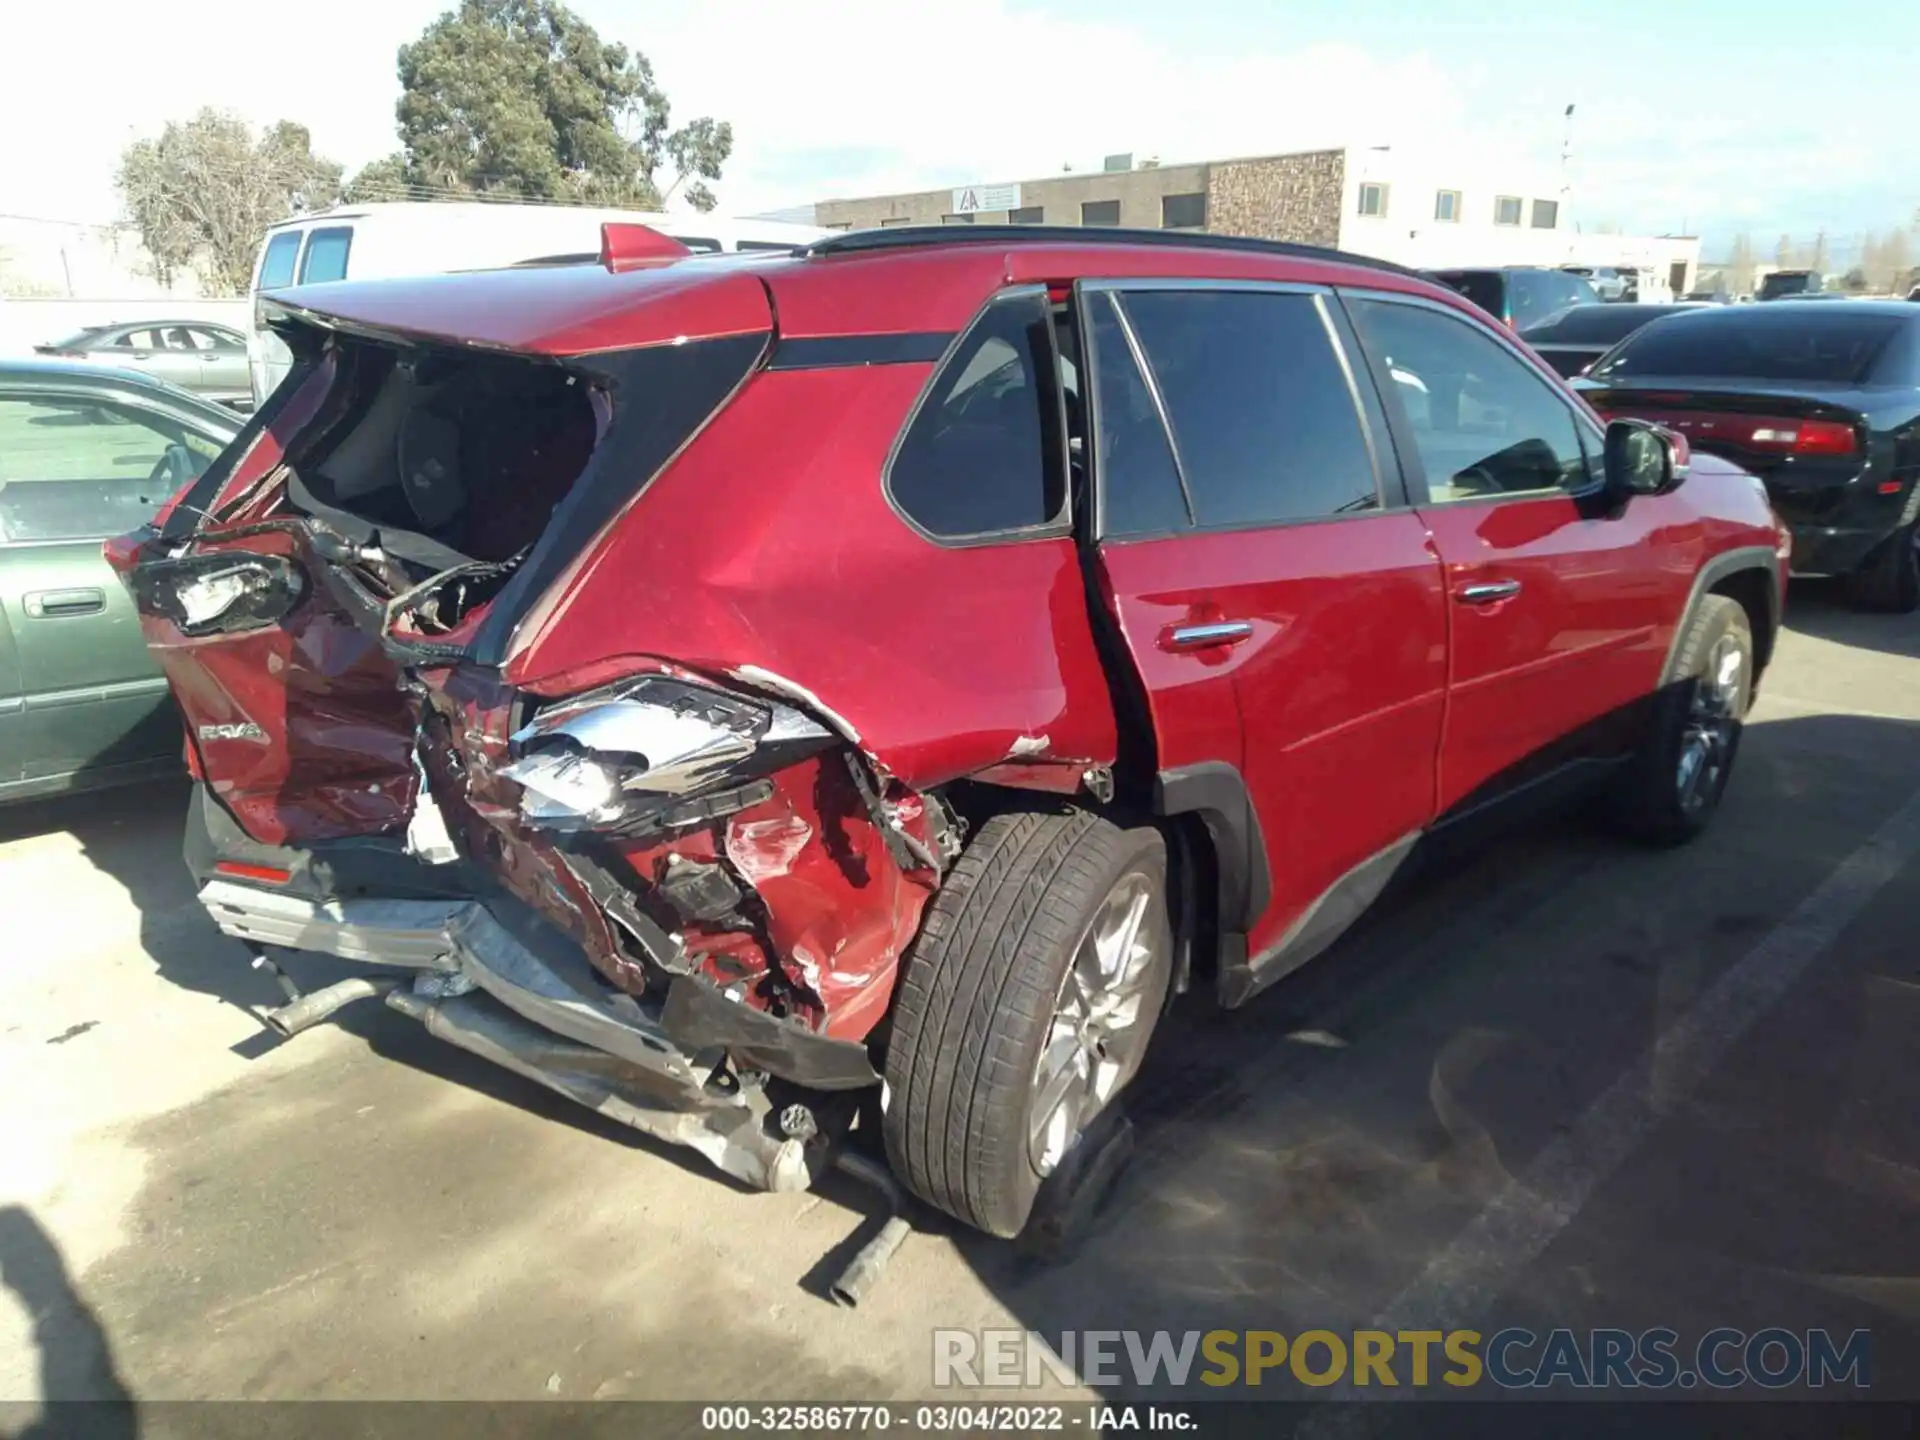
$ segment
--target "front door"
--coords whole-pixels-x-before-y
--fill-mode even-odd
[[[1093,364],[1101,565],[1153,711],[1162,772],[1211,760],[1237,765],[1250,798],[1266,873],[1254,878],[1267,897],[1245,926],[1253,965],[1233,1002],[1329,941],[1377,889],[1434,812],[1434,769],[1445,697],[1445,617],[1439,565],[1418,516],[1405,505],[1372,381],[1355,361],[1337,301],[1314,287],[1168,287],[1145,281],[1083,287],[1082,312]]]
[[[1680,607],[1701,546],[1697,528],[1669,503],[1655,499],[1610,509],[1600,495],[1600,431],[1538,366],[1479,322],[1427,302],[1377,295],[1348,297],[1349,310],[1373,357],[1418,467],[1409,484],[1425,488],[1417,506],[1445,565],[1451,632],[1450,696],[1440,765],[1439,806],[1445,815],[1621,747],[1635,732],[1638,702],[1656,687],[1672,618]]]
[[[0,395],[0,598],[18,669],[19,707],[11,725],[21,779],[44,780],[144,763],[178,752],[179,736],[164,681],[147,652],[132,601],[102,558],[102,541],[143,522],[173,485],[173,468],[183,463],[205,467],[220,445],[165,416],[80,388]]]

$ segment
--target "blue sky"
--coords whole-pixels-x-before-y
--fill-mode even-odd
[[[1345,0],[1311,7],[1236,0],[813,0],[730,0],[717,4],[574,0],[603,35],[644,49],[682,117],[708,112],[734,121],[739,139],[721,199],[728,210],[760,211],[831,196],[1045,175],[1125,149],[1172,161],[1334,144],[1422,141],[1558,165],[1563,107],[1574,102],[1574,214],[1586,225],[1705,233],[1710,249],[1745,227],[1764,250],[1782,232],[1836,237],[1911,222],[1920,203],[1912,56],[1920,55],[1920,5],[1840,0],[1790,11],[1722,0],[1556,5],[1538,0]],[[0,212],[104,221],[117,213],[110,172],[126,140],[205,104],[308,124],[320,149],[354,167],[392,147],[393,52],[451,0],[331,0],[319,25],[310,6],[256,6],[241,25],[187,23],[187,6],[110,0],[89,8],[87,104],[71,104],[71,77],[46,59],[71,47],[70,7],[33,7],[9,19],[9,44],[0,56],[0,126],[15,140],[0,150]]]

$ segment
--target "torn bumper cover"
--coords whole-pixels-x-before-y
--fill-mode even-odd
[[[479,901],[307,900],[217,880],[202,888],[201,900],[222,931],[249,943],[285,945],[420,971],[412,986],[387,996],[389,1006],[422,1022],[432,1034],[504,1066],[650,1136],[697,1150],[719,1169],[751,1187],[774,1191],[805,1190],[826,1158],[822,1144],[807,1144],[812,1127],[783,1127],[781,1084],[766,1073],[775,1067],[798,1088],[852,1090],[879,1082],[864,1045],[815,1034],[726,998],[696,976],[677,977],[662,1004],[649,1006],[607,985],[572,941],[510,895]]]

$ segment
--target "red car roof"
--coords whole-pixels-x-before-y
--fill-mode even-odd
[[[964,326],[991,292],[1011,283],[1069,283],[1079,279],[1163,277],[1362,286],[1416,293],[1465,309],[1459,295],[1410,272],[1330,251],[1176,239],[1150,232],[1131,241],[1123,232],[1089,240],[1055,233],[1042,238],[924,237],[902,243],[836,251],[832,242],[788,256],[758,255],[750,259],[700,257],[612,271],[598,264],[561,265],[310,286],[263,296],[269,310],[328,328],[557,356],[773,330],[789,338],[954,331]]]

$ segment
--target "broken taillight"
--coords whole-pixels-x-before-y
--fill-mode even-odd
[[[778,702],[754,699],[664,677],[647,677],[547,707],[512,736],[517,757],[499,773],[521,786],[520,813],[527,824],[554,830],[637,828],[691,798],[760,777],[815,753],[834,742],[834,734],[799,711]]]
[[[194,637],[253,629],[276,623],[295,607],[306,591],[305,573],[283,556],[238,552],[225,552],[141,563],[125,579],[139,610],[171,620],[185,635]]]

